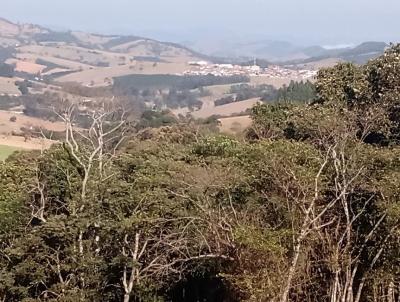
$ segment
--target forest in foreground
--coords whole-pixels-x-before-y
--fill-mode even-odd
[[[392,46],[384,55],[362,66],[345,63],[320,71],[316,84],[317,98],[310,104],[280,102],[255,106],[252,113],[253,124],[243,137],[224,136],[203,125],[189,123],[132,132],[120,113],[93,112],[91,127],[86,131],[75,131],[73,124],[74,106],[69,106],[61,116],[67,125],[64,141],[44,152],[18,152],[0,164],[0,301],[62,301],[122,301],[126,302],[197,301],[355,302],[399,302],[400,296],[400,46]]]

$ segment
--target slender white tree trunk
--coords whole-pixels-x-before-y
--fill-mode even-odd
[[[124,297],[124,302],[129,302],[130,300],[130,294],[125,294]]]
[[[393,281],[392,279],[389,283],[388,290],[387,298],[387,302],[395,302],[395,291],[394,286],[395,286]]]
[[[282,294],[280,302],[288,302],[289,293],[291,288],[292,283],[296,272],[298,261],[300,254],[302,243],[305,237],[305,233],[302,229],[302,231],[298,238],[294,247],[294,253],[290,268],[289,269],[288,278]]]

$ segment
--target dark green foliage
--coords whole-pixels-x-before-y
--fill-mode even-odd
[[[0,62],[0,75],[1,77],[5,77],[12,78],[14,75],[14,66]]]
[[[0,46],[0,64],[4,63],[6,60],[13,57],[15,52],[15,49],[11,47],[4,47]]]
[[[271,85],[261,85],[251,86],[247,84],[242,84],[238,85],[231,86],[230,93],[235,94],[236,94],[236,101],[240,101],[253,98],[260,97],[262,100],[267,101],[272,101],[276,99],[276,89]]]
[[[365,121],[360,121],[360,127],[365,128],[366,119],[371,119],[370,123],[374,121],[385,131],[374,131],[366,138],[369,142],[374,143],[386,144],[391,143],[398,143],[400,130],[399,125],[399,97],[400,83],[397,75],[400,69],[399,53],[400,49],[399,45],[396,45],[386,51],[384,55],[374,60],[363,66],[356,66],[352,64],[339,64],[336,68],[322,70],[319,74],[319,80],[317,84],[317,102],[326,104],[332,106],[339,106],[351,110],[360,116]],[[378,119],[371,116],[381,113]],[[385,129],[385,126],[391,129]]]
[[[163,96],[161,102],[167,106],[168,108],[172,108],[172,109],[176,108],[187,107],[193,110],[193,109],[197,109],[201,108],[202,104],[202,102],[197,98],[200,97],[200,93],[196,91],[188,90],[186,90],[178,91],[174,89],[170,89],[168,93],[164,95]]]
[[[288,86],[285,85],[278,89],[270,85],[258,85],[254,86],[247,84],[232,85],[229,93],[232,94],[215,101],[216,106],[237,102],[253,98],[259,98],[265,102],[275,102],[298,103],[311,103],[316,97],[316,89],[314,84],[309,81],[303,82],[304,81],[299,82],[291,81]]]
[[[55,95],[47,94],[42,95],[38,95],[32,94],[23,95],[21,99],[20,98],[21,103],[25,106],[24,114],[29,116],[38,117],[45,119],[50,119],[57,120],[57,115],[51,110],[49,106],[44,106],[49,104],[53,101],[59,101],[59,97]]]
[[[79,43],[79,40],[70,32],[57,32],[51,31],[47,33],[39,33],[34,36],[35,41],[39,42],[54,42],[75,43]]]
[[[14,107],[18,106],[22,104],[22,102],[21,98],[7,95],[3,95],[1,96],[0,97],[0,109],[3,110],[7,110]]]
[[[234,96],[228,95],[230,96],[226,96],[221,98],[214,101],[215,106],[220,106],[236,102],[236,100]]]
[[[195,121],[181,118],[178,123],[168,111],[145,111],[142,116],[142,127],[169,125],[155,129],[145,129],[125,141],[114,154],[113,144],[107,142],[100,156],[94,157],[85,186],[85,168],[89,163],[93,146],[79,139],[79,146],[57,145],[42,153],[21,153],[11,156],[0,168],[0,299],[6,301],[132,301],[136,302],[173,301],[264,301],[357,301],[388,302],[387,295],[398,298],[400,279],[400,150],[397,139],[398,122],[396,118],[400,83],[398,79],[400,47],[393,47],[386,55],[362,67],[342,64],[321,72],[316,84],[318,97],[312,104],[281,102],[258,105],[252,109],[253,124],[245,141],[204,131],[215,127],[216,120]],[[370,142],[373,133],[382,135],[387,143]],[[132,276],[131,288],[123,283]]]
[[[300,81],[302,82],[297,82],[291,81],[288,86],[285,85],[277,91],[275,100],[285,102],[297,102],[310,103],[315,99],[316,95],[316,90],[314,84],[307,80],[306,82]],[[264,97],[263,100],[267,101],[270,100],[268,97]]]
[[[197,155],[206,157],[211,156],[221,156],[234,154],[238,142],[231,138],[223,136],[214,136],[210,137],[206,137],[194,145],[192,152]]]
[[[22,95],[26,95],[29,94],[29,89],[27,88],[32,87],[32,86],[31,82],[27,80],[23,80],[25,81],[18,81],[17,80],[16,85],[20,91]]]
[[[215,106],[219,106],[235,102],[239,102],[245,100],[253,98],[260,98],[264,101],[272,101],[276,100],[277,96],[277,90],[271,85],[258,85],[254,86],[247,84],[240,84],[231,86],[229,93],[232,94],[215,101]]]
[[[148,111],[144,111],[139,122],[138,121],[137,129],[142,129],[150,127],[151,128],[159,128],[159,127],[171,125],[177,123],[177,119],[170,111],[166,110],[165,111],[147,110]]]
[[[291,114],[292,105],[286,104],[277,103],[275,104],[259,104],[252,108],[253,126],[249,129],[248,134],[248,138],[282,138],[284,135],[288,126],[289,126],[288,119]]]
[[[40,58],[36,59],[36,64],[38,64],[46,66],[46,68],[42,70],[42,73],[45,73],[51,70],[52,69],[59,68],[63,68],[63,66],[47,61]]]
[[[201,76],[189,76],[167,75],[128,75],[126,76],[118,77],[114,79],[114,90],[123,92],[126,91],[132,87],[139,89],[154,88],[160,89],[167,88],[173,88],[179,90],[188,90],[206,86],[229,84],[234,83],[249,82],[248,78],[241,76],[220,77],[211,75]]]
[[[364,76],[363,76],[361,67],[356,66],[350,63],[342,63],[333,68],[321,70],[318,75],[318,81],[316,85],[317,94],[317,102],[322,103],[331,102],[329,103],[340,105],[342,104],[350,106],[360,98],[363,97],[359,94],[363,91],[362,87],[366,85]]]

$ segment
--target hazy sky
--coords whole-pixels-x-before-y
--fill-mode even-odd
[[[318,43],[323,44],[353,43],[369,40],[400,41],[400,0],[1,0],[0,16],[15,21],[30,22],[62,29],[85,30],[95,32],[145,35],[164,40],[182,41],[209,38],[228,39],[226,38],[269,39],[290,40],[297,43],[308,44]]]

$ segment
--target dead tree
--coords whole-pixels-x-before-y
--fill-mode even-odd
[[[108,168],[117,155],[117,150],[126,137],[125,135],[127,128],[125,118],[125,113],[121,108],[107,110],[104,105],[96,110],[89,112],[79,113],[75,104],[70,104],[61,112],[54,111],[65,124],[65,136],[63,145],[77,171],[81,178],[80,187],[79,202],[73,201],[70,213],[74,216],[78,216],[84,209],[87,202],[88,188],[92,180],[101,183],[113,177],[113,175]],[[84,238],[86,230],[93,224],[88,222],[86,226],[79,228],[73,249],[82,259],[85,253]],[[89,126],[86,130],[76,126],[76,121],[79,114],[89,122]],[[94,255],[100,252],[99,235],[95,232],[94,236],[95,248]],[[69,183],[69,171],[63,171],[68,181]],[[81,284],[85,284],[84,276],[80,276],[80,280]],[[100,225],[99,221],[93,223],[95,229]]]
[[[88,129],[79,129],[75,127],[76,108],[74,104],[68,106],[62,114],[57,113],[60,118],[65,122],[65,142],[67,151],[77,163],[81,172],[82,181],[81,188],[81,202],[85,201],[87,193],[87,188],[89,180],[92,175],[93,169],[96,168],[100,176],[100,181],[104,181],[111,176],[106,175],[104,169],[111,161],[115,157],[116,151],[125,138],[126,124],[124,117],[124,112],[121,110],[114,110],[106,111],[102,109],[88,113],[82,114],[90,121],[90,125]],[[114,120],[117,115],[118,120]]]
[[[320,185],[321,177],[327,165],[333,148],[329,148],[320,166],[319,170],[314,179],[314,195],[310,200],[305,193],[304,198],[295,201],[295,205],[301,212],[303,221],[297,235],[293,239],[293,256],[289,267],[286,284],[284,285],[280,299],[281,302],[287,302],[289,298],[289,295],[293,280],[295,276],[299,258],[302,251],[303,245],[305,240],[310,233],[320,230],[333,222],[321,223],[321,218],[326,214],[328,210],[334,206],[338,199],[333,200],[321,208],[317,207],[317,203],[320,199]],[[290,198],[292,197],[288,196],[286,197]]]
[[[369,264],[369,267],[364,267],[362,271],[360,269],[360,259],[363,252],[368,248],[368,244],[377,233],[380,226],[384,221],[386,217],[386,213],[381,213],[369,232],[364,236],[363,241],[356,246],[357,236],[357,230],[354,229],[354,225],[366,212],[367,206],[373,201],[376,196],[374,194],[364,201],[363,207],[356,212],[352,208],[352,203],[350,196],[356,187],[355,181],[362,176],[365,170],[363,166],[353,167],[352,158],[346,152],[346,141],[332,152],[332,157],[335,174],[334,185],[334,190],[337,200],[339,200],[338,215],[344,216],[344,219],[338,220],[334,228],[336,231],[326,235],[333,237],[328,240],[333,243],[332,259],[334,261],[332,266],[334,277],[330,292],[330,302],[359,302],[361,298],[363,289],[368,272],[372,270],[382,254],[384,246],[378,249]]]

